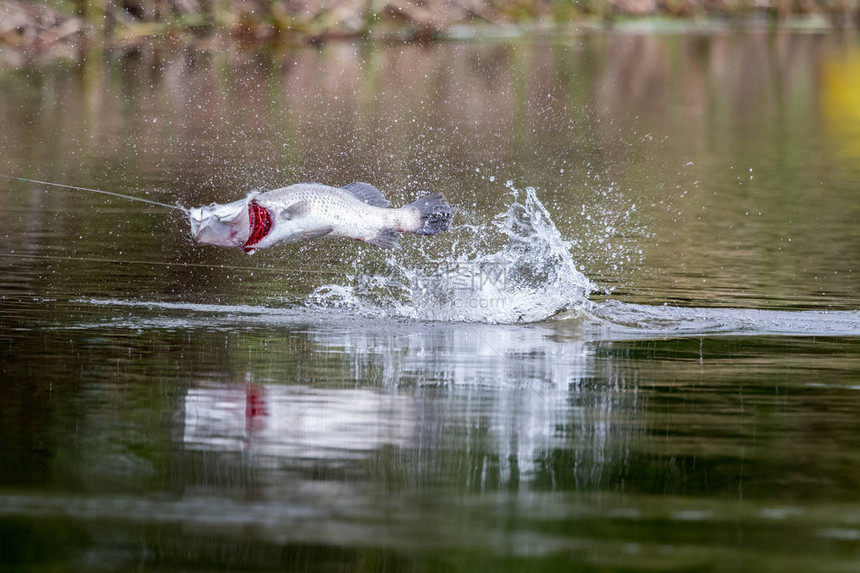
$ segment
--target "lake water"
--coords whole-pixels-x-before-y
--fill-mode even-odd
[[[860,41],[853,34],[736,32],[660,34],[615,32],[419,45],[351,43],[260,51],[222,46],[155,43],[0,71],[0,173],[105,190],[186,206],[236,200],[249,192],[304,181],[374,183],[397,205],[440,190],[457,208],[452,232],[432,237],[406,236],[393,253],[345,240],[282,246],[253,254],[193,245],[181,211],[21,181],[0,180],[0,566],[3,571],[93,570],[497,571],[642,570],[853,571],[860,568]]]

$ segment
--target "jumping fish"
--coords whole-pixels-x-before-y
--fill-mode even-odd
[[[343,187],[334,187],[316,183],[301,183],[261,193],[255,192],[240,200],[225,204],[213,204],[188,210],[192,237],[196,243],[239,248],[250,254],[257,250],[278,244],[298,242],[324,237],[343,237],[355,239],[383,248],[395,248],[400,233],[431,235],[448,230],[453,211],[442,194],[427,195],[402,208],[388,208],[390,204],[381,191],[367,183],[355,182]]]

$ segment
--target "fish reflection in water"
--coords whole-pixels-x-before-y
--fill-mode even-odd
[[[243,386],[202,384],[187,391],[184,407],[185,421],[183,444],[190,449],[233,451],[253,450],[265,455],[311,458],[343,457],[378,448],[385,444],[404,446],[413,441],[416,415],[414,405],[409,398],[365,389],[325,390],[303,387],[248,384]]]
[[[366,380],[365,385],[333,387],[331,379],[315,382],[297,375],[286,384],[230,383],[202,379],[187,390],[182,407],[184,424],[182,442],[187,450],[259,454],[242,460],[247,464],[280,465],[287,459],[311,461],[363,460],[388,447],[424,459],[409,471],[432,471],[433,457],[441,458],[465,447],[475,459],[466,463],[497,465],[498,480],[529,479],[550,451],[575,447],[585,451],[580,470],[593,475],[601,473],[588,463],[604,463],[615,457],[606,451],[627,440],[630,421],[615,423],[615,409],[630,412],[629,404],[621,408],[619,402],[635,400],[634,393],[619,392],[617,383],[582,392],[582,384],[591,380],[595,357],[592,344],[555,340],[549,328],[474,328],[461,325],[424,325],[420,331],[376,328],[358,330],[321,329],[311,335],[316,343],[336,361],[343,380]]]

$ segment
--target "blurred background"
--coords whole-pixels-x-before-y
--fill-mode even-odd
[[[142,36],[163,35],[196,37],[226,34],[238,40],[275,42],[320,41],[333,38],[354,37],[423,40],[467,37],[477,34],[515,34],[524,30],[561,31],[584,26],[607,27],[631,21],[645,21],[656,27],[670,27],[681,20],[703,23],[721,22],[805,28],[854,27],[860,24],[859,0],[420,0],[352,0],[343,2],[323,0],[50,0],[35,2],[24,0],[3,0],[0,5],[3,17],[0,27],[0,42],[11,48],[42,50],[53,45],[81,39],[131,42]]]

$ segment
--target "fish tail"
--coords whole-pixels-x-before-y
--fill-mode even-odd
[[[448,230],[453,214],[451,207],[440,192],[439,194],[433,194],[422,197],[409,205],[411,207],[418,208],[420,219],[420,225],[418,229],[414,231],[416,234],[427,235],[431,235]]]

